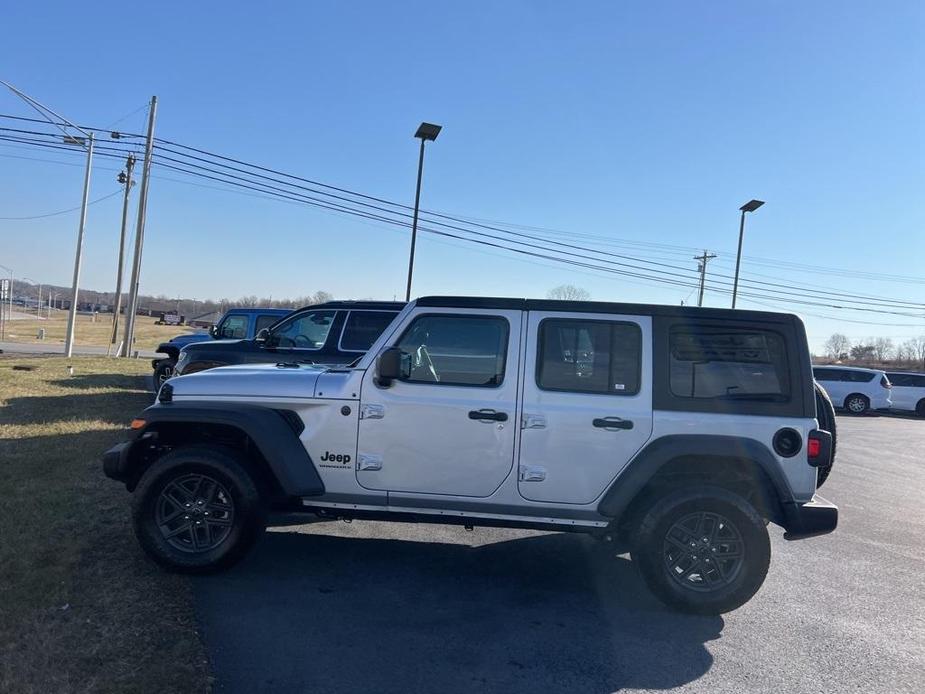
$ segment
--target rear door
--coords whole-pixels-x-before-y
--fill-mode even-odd
[[[391,492],[486,497],[492,494],[511,473],[517,427],[516,410],[520,336],[522,312],[509,310],[421,309],[409,315],[392,343],[404,352],[405,375],[385,388],[375,382],[375,367],[368,369],[362,384],[356,480],[365,488]]]
[[[845,379],[845,371],[840,369],[814,369],[814,377],[821,384],[828,394],[836,407],[843,407],[844,399],[847,394],[847,386],[849,385]]]
[[[528,500],[586,505],[595,500],[650,437],[652,429],[651,318],[605,314],[573,314],[529,312],[525,362],[518,485],[521,495]]]

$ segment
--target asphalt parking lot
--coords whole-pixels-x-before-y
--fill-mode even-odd
[[[772,525],[772,566],[764,587],[745,607],[721,617],[689,617],[670,612],[649,595],[628,558],[604,558],[589,539],[578,535],[396,524],[326,523],[274,529],[245,562],[225,574],[195,579],[198,612],[219,692],[505,692],[576,692],[600,694],[618,691],[752,692],[925,692],[925,512],[925,421],[891,417],[841,418],[837,466],[822,493],[841,507],[840,527],[833,535],[788,543]]]

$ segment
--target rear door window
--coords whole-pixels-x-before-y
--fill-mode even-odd
[[[872,381],[877,374],[873,372],[859,371],[852,370],[846,372],[848,378],[846,380],[853,382],[862,383]]]
[[[622,395],[634,395],[639,392],[642,335],[639,326],[633,323],[551,318],[542,321],[539,330],[536,383],[540,389],[547,390]]]
[[[774,331],[749,328],[726,328],[679,326],[671,329],[669,337],[670,389],[673,395],[684,398],[738,400],[769,402],[784,402],[790,399],[789,369],[784,339]]]
[[[813,371],[815,379],[823,382],[842,381],[844,372],[838,369],[814,369]]]
[[[393,312],[377,311],[350,311],[345,322],[340,342],[340,349],[344,351],[359,352],[364,352],[368,350],[385,329],[394,319],[397,314]]]

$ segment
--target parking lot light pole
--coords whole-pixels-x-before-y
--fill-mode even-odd
[[[422,122],[414,136],[421,140],[420,147],[415,199],[413,215],[412,230],[408,275],[405,300],[410,302],[417,229],[424,157],[425,141],[435,141],[443,126]]]
[[[746,212],[753,212],[765,204],[764,201],[754,199],[739,208],[741,212],[738,246],[734,280],[734,285],[732,297],[732,308],[736,308],[736,302],[743,242],[745,218]]]

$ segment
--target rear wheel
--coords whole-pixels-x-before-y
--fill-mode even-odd
[[[662,602],[680,611],[701,614],[719,614],[739,608],[756,593],[765,579],[770,561],[770,543],[764,520],[747,501],[730,491],[718,487],[700,486],[670,492],[656,501],[645,514],[639,526],[632,555],[650,589]]]
[[[835,458],[837,438],[835,411],[832,402],[824,388],[819,384],[815,382],[816,416],[820,429],[829,432],[832,438],[831,457],[829,464],[818,468],[817,479],[817,488],[822,486],[830,474]]]
[[[922,399],[917,403],[915,411],[918,417],[925,417],[925,399]]]
[[[862,415],[867,413],[870,407],[870,403],[868,398],[861,394],[851,394],[845,399],[844,406],[847,411],[854,415]]]
[[[240,559],[251,547],[265,528],[265,511],[255,483],[233,452],[225,449],[202,446],[186,446],[170,452],[157,461],[145,472],[134,493],[133,510],[133,523],[136,535],[146,553],[159,564],[174,570],[192,573],[208,572],[228,567]]]

